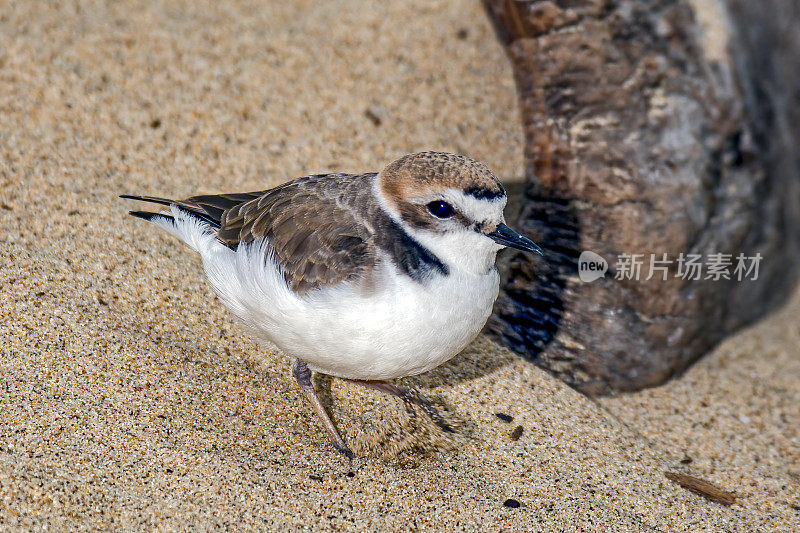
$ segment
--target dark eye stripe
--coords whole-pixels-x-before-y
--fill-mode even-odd
[[[457,223],[465,228],[470,228],[474,222],[458,211],[455,211],[451,217],[446,219],[440,219],[432,215],[426,204],[403,203],[398,205],[401,219],[411,228],[429,230],[427,231],[445,232],[448,228],[441,227],[438,221],[445,220],[451,221]]]
[[[485,187],[471,187],[463,191],[466,194],[472,196],[478,199],[482,199],[491,200],[502,197],[506,195],[505,191],[502,186],[498,184],[498,189],[492,189]]]

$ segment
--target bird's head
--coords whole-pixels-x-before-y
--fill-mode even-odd
[[[428,248],[447,264],[476,272],[485,271],[493,266],[496,253],[505,246],[542,254],[541,250],[534,242],[512,230],[506,225],[503,212],[507,200],[505,191],[497,178],[485,164],[460,155],[435,152],[422,152],[405,156],[391,163],[379,173],[377,184],[380,194],[389,211],[415,239]]]

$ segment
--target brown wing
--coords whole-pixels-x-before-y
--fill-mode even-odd
[[[288,282],[294,290],[302,293],[318,287],[331,286],[363,274],[375,266],[381,253],[387,255],[400,271],[419,282],[434,273],[448,275],[448,268],[435,255],[412,238],[383,210],[372,191],[375,174],[350,175],[337,174],[312,176],[298,179],[270,190],[245,193],[197,196],[184,200],[175,200],[146,196],[121,195],[127,198],[170,206],[174,205],[204,221],[217,230],[217,238],[233,250],[240,244],[266,238],[270,244]],[[162,213],[131,211],[133,215],[150,220],[156,217],[172,218]]]
[[[218,238],[231,248],[263,238],[268,240],[290,286],[297,292],[306,292],[314,288],[334,285],[357,276],[373,266],[378,258],[372,230],[365,222],[362,210],[357,208],[369,194],[368,180],[363,176],[331,175],[301,178],[264,192],[260,196],[225,209],[221,214]],[[207,213],[210,207],[224,208],[223,200],[206,196],[190,198],[189,201],[202,206]]]

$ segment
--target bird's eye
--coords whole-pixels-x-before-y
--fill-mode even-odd
[[[448,203],[443,201],[434,201],[427,204],[428,211],[438,218],[444,219],[449,218],[454,215],[454,210],[452,206]]]

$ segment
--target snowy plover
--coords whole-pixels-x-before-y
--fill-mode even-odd
[[[145,196],[121,196],[168,206],[162,213],[131,211],[132,215],[148,220],[179,238],[201,255],[207,277],[221,300],[260,339],[270,341],[293,359],[292,373],[323,423],[338,451],[353,456],[318,398],[311,380],[311,370],[346,379],[398,396],[408,404],[420,406],[443,430],[452,431],[429,402],[416,394],[384,380],[419,374],[448,361],[476,337],[488,318],[500,287],[495,254],[505,246],[542,254],[539,246],[505,226],[503,212],[507,194],[489,167],[466,157],[445,153],[425,152],[404,156],[385,167],[380,173],[314,175],[297,179],[269,190],[245,193],[195,196],[185,200],[170,200]]]

